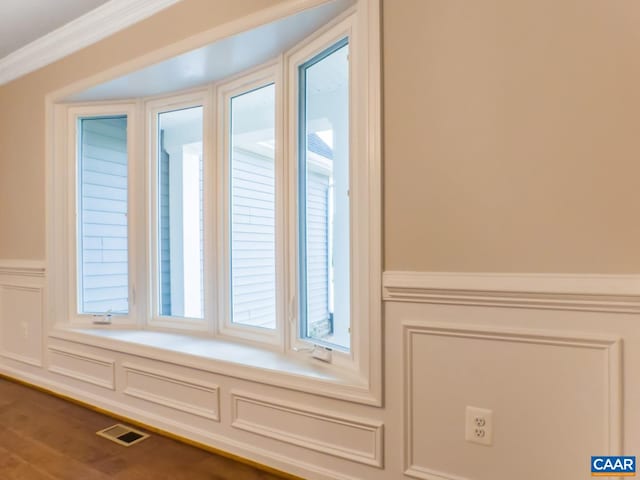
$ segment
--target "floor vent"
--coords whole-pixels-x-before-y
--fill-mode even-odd
[[[140,442],[149,437],[150,435],[121,424],[117,424],[99,431],[95,433],[100,436],[106,438],[114,442],[127,447]]]

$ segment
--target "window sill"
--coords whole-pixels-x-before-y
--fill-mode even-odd
[[[48,334],[52,338],[82,344],[206,371],[213,373],[305,392],[364,404],[379,405],[379,401],[371,392],[367,381],[353,372],[338,369],[332,365],[322,363],[309,357],[295,357],[279,352],[225,340],[198,337],[193,335],[146,330],[105,327],[84,328],[63,326],[58,326]]]

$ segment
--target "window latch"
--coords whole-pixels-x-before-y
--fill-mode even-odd
[[[93,319],[93,324],[100,325],[109,325],[113,322],[111,322],[112,316],[112,309],[109,309],[108,311],[103,314],[97,314],[93,315],[94,321]]]
[[[311,357],[318,360],[328,363],[332,362],[332,350],[331,348],[315,344],[313,346],[300,348],[294,348],[293,350],[297,352],[309,352]]]
[[[314,348],[311,353],[312,358],[325,362],[330,363],[332,362],[332,350],[331,348],[318,345],[314,345]]]

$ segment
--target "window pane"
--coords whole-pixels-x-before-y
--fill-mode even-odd
[[[116,314],[126,314],[128,310],[128,271],[127,190],[128,177],[127,172],[127,116],[86,118],[80,120],[79,150],[78,221],[78,262],[79,266],[78,313],[101,314],[111,311]]]
[[[272,84],[231,98],[231,257],[232,319],[233,323],[272,329],[276,328],[275,237],[275,86]]]
[[[204,307],[203,254],[203,106],[159,113],[158,118],[158,233],[158,299],[160,316],[203,318]]]
[[[350,304],[349,203],[349,84],[348,45],[345,39],[300,67],[301,107],[299,184],[301,300],[302,336],[346,349],[350,349]]]

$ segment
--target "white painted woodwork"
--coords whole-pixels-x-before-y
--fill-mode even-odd
[[[525,274],[425,272],[388,271],[384,273],[383,284],[383,298],[388,301],[460,305],[516,307],[604,312],[640,313],[640,275],[586,275],[564,274]]]
[[[115,361],[109,358],[101,357],[60,346],[48,346],[49,357],[48,370],[51,372],[62,375],[80,381],[95,385],[112,390],[115,390]]]
[[[585,476],[578,468],[594,452],[615,455],[621,450],[621,344],[620,339],[577,336],[547,332],[439,325],[414,321],[404,324],[404,371],[405,381],[404,444],[406,475],[425,480],[468,478],[548,478],[579,479]],[[465,410],[468,405],[494,410],[492,446],[486,448],[465,441]]]
[[[277,399],[235,391],[231,393],[232,409],[232,426],[255,434],[289,443],[334,456],[377,467],[383,467],[383,453],[382,449],[383,423],[343,415],[333,412],[313,409],[301,404],[293,404]]]
[[[124,394],[166,407],[195,415],[210,420],[219,421],[219,389],[217,385],[198,381],[173,374],[125,362],[122,367],[124,371]]]
[[[280,149],[284,151],[285,139],[297,137],[295,133],[285,133],[283,126],[295,113],[296,108],[286,108],[282,84],[287,85],[282,72],[293,75],[302,63],[346,36],[361,47],[352,51],[351,72],[354,86],[350,99],[353,112],[353,159],[351,163],[353,210],[351,229],[354,242],[350,276],[351,322],[349,334],[352,340],[349,351],[334,351],[332,363],[323,365],[330,377],[339,379],[335,389],[331,383],[319,385],[313,389],[327,395],[381,405],[381,363],[378,359],[381,348],[381,305],[378,284],[381,273],[381,243],[379,235],[368,234],[380,231],[381,189],[377,179],[380,172],[380,131],[378,121],[380,94],[378,5],[368,0],[360,0],[356,7],[339,16],[272,63],[278,85],[276,131],[280,132]],[[129,158],[142,159],[129,165],[129,314],[115,316],[112,323],[141,328],[147,326],[206,331],[210,336],[227,336],[232,330],[223,331],[222,324],[230,320],[227,310],[216,316],[216,306],[222,306],[229,295],[224,290],[228,277],[219,278],[217,284],[208,279],[208,290],[205,295],[205,316],[200,323],[187,318],[157,318],[154,286],[158,284],[154,264],[158,249],[148,237],[157,216],[146,194],[148,186],[147,170],[155,168],[144,163],[149,149],[134,132],[149,129],[149,122],[138,115],[143,106],[170,101],[176,102],[175,96],[159,99],[140,98],[135,102],[67,106],[67,149],[59,145],[62,134],[53,136],[53,170],[48,178],[56,186],[49,190],[54,208],[50,209],[50,251],[58,250],[54,246],[66,245],[66,261],[52,262],[50,274],[55,291],[51,291],[51,303],[55,309],[56,331],[80,325],[91,326],[91,318],[76,313],[77,269],[74,264],[77,248],[73,226],[76,204],[72,178],[66,178],[58,155],[66,155],[68,159],[67,172],[75,170],[73,124],[79,116],[102,110],[106,112],[126,111],[128,115]],[[295,183],[291,189],[276,188],[281,194],[276,196],[276,240],[277,328],[273,332],[258,328],[237,330],[243,340],[255,340],[271,344],[284,351],[286,363],[294,357],[309,365],[309,342],[300,340],[296,326],[297,279],[295,259],[286,257],[291,248],[290,237],[297,234],[297,220],[287,221],[290,212],[295,212]],[[214,215],[209,211],[225,202],[213,202],[208,192],[204,216],[208,221],[206,247],[213,243],[212,234],[218,236],[218,248],[224,245],[224,226],[219,223],[225,215]],[[222,274],[227,251],[214,253],[215,248],[206,248],[205,269],[206,275]],[[287,177],[295,160],[295,155],[276,155],[276,184],[291,185],[291,179]],[[205,191],[224,192],[224,178],[219,171],[227,158],[218,159],[217,177],[205,170]],[[213,142],[219,147],[223,142],[211,138],[212,130],[205,119],[204,151],[211,153]],[[181,92],[185,96],[200,94],[213,103],[212,94],[219,85],[203,85],[201,92]],[[65,100],[66,88],[47,96],[50,102]],[[246,17],[236,28],[241,34],[244,23],[256,22],[253,17]],[[212,38],[228,30],[226,26],[206,34]],[[262,12],[263,24],[275,12],[268,9]],[[283,383],[293,386],[300,383],[297,376]],[[300,11],[301,5],[289,4],[290,13]],[[307,0],[310,8],[324,2]],[[65,311],[61,298],[66,295],[68,299]],[[243,72],[243,79],[257,72]],[[70,225],[66,233],[58,226]],[[290,16],[280,11],[280,19]],[[52,111],[58,115],[59,108],[53,106]],[[252,373],[248,371],[242,375],[246,379]],[[66,129],[57,122],[55,128]],[[305,372],[316,369],[304,367]],[[60,208],[66,202],[67,210]]]
[[[42,329],[43,315],[43,287],[4,283],[0,274],[0,356],[30,365],[38,367],[42,366],[42,349],[43,333]]]
[[[122,342],[87,345],[82,336],[33,337],[18,350],[6,340],[19,333],[12,324],[16,313],[33,325],[42,322],[43,310],[32,307],[44,280],[38,266],[0,261],[4,268],[0,274],[0,345],[11,353],[30,352],[25,362],[4,353],[0,358],[0,372],[194,440],[307,478],[351,480],[359,479],[496,480],[555,478],[582,480],[588,473],[589,454],[632,454],[640,448],[640,412],[635,406],[640,390],[634,380],[640,373],[640,335],[637,328],[637,315],[614,310],[605,312],[578,309],[455,304],[387,300],[384,367],[388,371],[383,408],[324,397],[303,388],[269,385],[256,377],[242,379],[229,363],[217,371],[204,371],[194,359],[206,349],[179,357],[163,349],[162,342],[181,342],[186,336],[160,336],[154,350],[121,348]],[[470,405],[493,410],[493,443],[491,447],[464,442],[465,406]],[[574,283],[588,282],[591,295],[609,294],[610,277],[574,276]],[[537,277],[524,275],[512,285],[523,297],[536,292],[523,290],[519,281],[535,282]],[[33,362],[44,343],[48,354],[42,369]],[[107,387],[112,365],[116,365],[113,390]],[[433,289],[452,288],[447,279]],[[398,295],[414,291],[410,288],[395,290]]]

